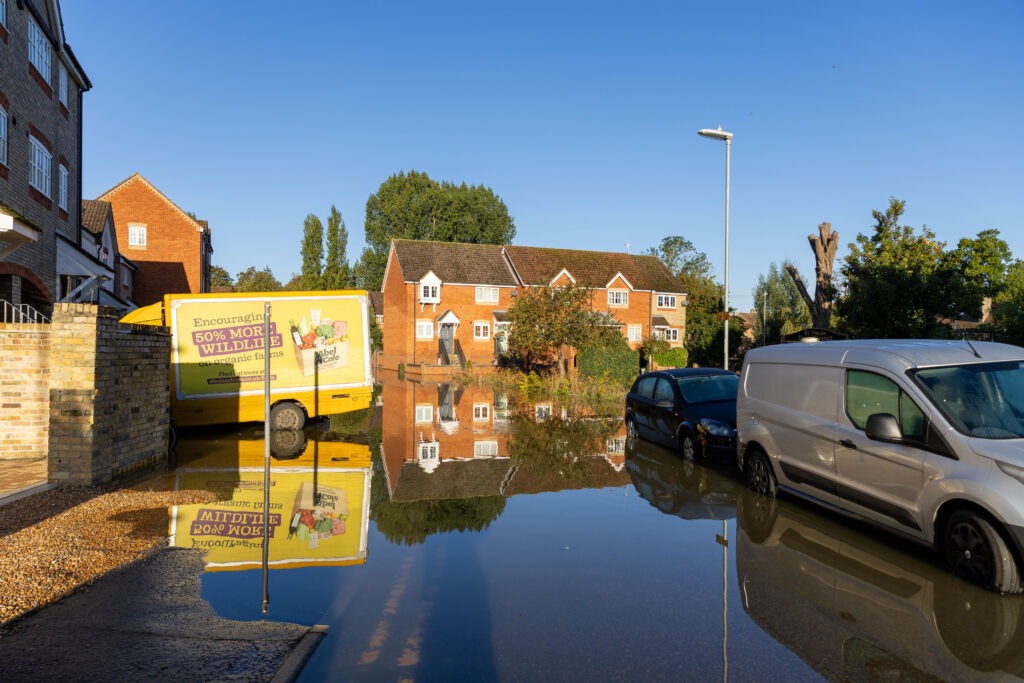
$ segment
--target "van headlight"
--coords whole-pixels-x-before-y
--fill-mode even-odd
[[[725,437],[730,438],[735,436],[735,429],[724,423],[710,418],[701,418],[700,423],[701,427],[705,429],[709,435],[719,437]]]
[[[1024,485],[1024,468],[999,461],[996,461],[997,467],[1005,474],[1015,479]]]

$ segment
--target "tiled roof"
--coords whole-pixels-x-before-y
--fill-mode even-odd
[[[563,269],[570,274],[577,284],[593,288],[603,288],[620,272],[636,291],[682,292],[682,287],[673,277],[661,260],[654,256],[633,255],[624,253],[518,246],[508,245],[505,249],[519,276],[526,285],[548,286]]]
[[[370,304],[376,314],[382,315],[384,310],[383,303],[383,293],[379,291],[368,291],[368,296]]]
[[[503,257],[500,245],[457,243],[415,240],[394,240],[394,244],[404,282],[417,282],[431,270],[445,283],[511,286],[518,284]]]
[[[107,218],[110,214],[111,210],[111,202],[95,200],[82,200],[81,207],[81,218],[82,226],[89,232],[94,235],[99,236],[103,233]]]

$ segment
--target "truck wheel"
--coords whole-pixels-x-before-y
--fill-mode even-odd
[[[986,518],[967,510],[958,510],[951,515],[947,524],[944,537],[946,559],[955,574],[973,583],[988,589],[1004,593],[1020,593],[1022,589],[1020,574],[1013,555],[997,529]]]
[[[300,429],[304,426],[306,417],[302,408],[297,403],[287,401],[278,404],[273,407],[270,414],[270,421],[271,429],[291,429],[295,430]]]

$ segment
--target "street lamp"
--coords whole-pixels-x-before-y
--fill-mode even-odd
[[[726,141],[726,171],[725,194],[725,251],[724,268],[725,272],[724,279],[724,357],[723,368],[728,369],[729,344],[728,340],[729,334],[729,306],[728,302],[729,290],[729,218],[730,196],[730,157],[732,133],[724,131],[720,127],[716,129],[702,129],[698,131],[699,136]]]

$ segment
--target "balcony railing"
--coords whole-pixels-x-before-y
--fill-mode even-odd
[[[18,323],[47,324],[51,322],[46,316],[28,304],[20,304],[16,305],[4,300],[0,300],[0,322],[5,323]]]

